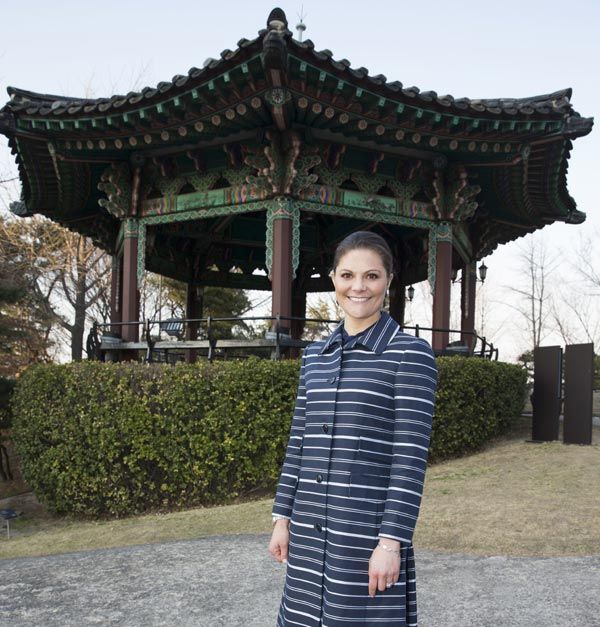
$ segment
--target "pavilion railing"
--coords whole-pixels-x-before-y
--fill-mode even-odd
[[[316,318],[272,316],[209,317],[203,318],[187,318],[147,319],[143,321],[110,322],[104,323],[94,322],[87,338],[87,350],[88,358],[117,360],[118,352],[143,351],[146,364],[155,360],[155,356],[164,356],[167,362],[171,351],[192,350],[205,350],[209,361],[213,361],[220,350],[225,354],[231,350],[239,350],[254,351],[262,349],[271,349],[273,358],[280,359],[284,351],[291,348],[300,349],[309,344],[312,340],[292,339],[288,331],[289,324],[295,322],[329,324],[338,324],[339,320]],[[475,332],[463,331],[455,329],[422,326],[418,325],[404,325],[401,330],[413,330],[416,337],[420,337],[424,332],[446,332],[474,338],[471,349],[461,341],[450,342],[440,354],[472,356],[498,360],[498,348]],[[226,339],[216,337],[215,328],[216,323],[244,323],[253,321],[270,321],[272,330],[266,330],[264,338],[254,338]],[[122,329],[127,326],[139,326],[141,340],[136,342],[124,341],[114,329]],[[184,339],[186,325],[198,325],[197,333],[204,324],[204,339]],[[163,331],[176,340],[161,340],[159,334]],[[153,334],[158,328],[158,338]]]

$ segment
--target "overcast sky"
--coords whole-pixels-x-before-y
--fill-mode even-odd
[[[309,0],[280,3],[293,30],[303,6],[307,28],[304,37],[312,39],[318,49],[329,48],[337,59],[347,58],[352,64],[406,85],[460,97],[525,97],[573,87],[573,107],[586,118],[597,115],[600,98],[600,2],[579,0],[567,2],[529,0],[492,2],[430,0],[426,2]],[[265,25],[269,11],[277,5],[259,0],[251,2],[124,1],[106,0],[102,3],[62,0],[59,4],[31,0],[27,3],[3,2],[0,47],[0,95],[10,85],[41,92],[72,96],[106,96],[169,80],[227,49],[236,49],[239,38],[253,38]],[[575,141],[568,174],[568,189],[588,219],[580,226],[557,224],[544,228],[542,234],[550,249],[561,253],[563,271],[554,281],[564,286],[571,280],[568,265],[580,233],[600,231],[597,184],[600,173],[600,132],[597,128],[590,136]],[[515,298],[504,286],[519,283],[518,255],[524,239],[501,247],[484,261],[489,268],[485,288],[490,310],[486,333],[500,348],[502,360],[512,360],[527,347],[522,321],[506,303]],[[0,179],[16,171],[4,139],[0,137]],[[414,320],[426,324],[425,314],[416,303],[411,311]],[[561,343],[558,337],[549,337],[545,343]]]

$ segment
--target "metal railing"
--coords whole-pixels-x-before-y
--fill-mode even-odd
[[[89,358],[104,359],[103,353],[118,351],[145,351],[144,362],[148,363],[154,361],[153,352],[183,350],[206,350],[209,361],[213,361],[219,348],[225,351],[235,349],[274,349],[274,359],[280,359],[283,351],[290,348],[301,348],[309,344],[312,340],[293,339],[288,332],[290,322],[330,324],[339,324],[339,320],[276,315],[278,316],[254,316],[189,318],[149,319],[141,321],[129,321],[100,323],[95,321],[88,335],[86,346]],[[472,336],[474,340],[472,349],[461,342],[452,342],[439,354],[446,355],[465,355],[498,360],[498,348],[476,333],[447,328],[430,327],[418,325],[401,325],[402,330],[414,330],[414,336],[419,337],[422,332],[443,332]],[[263,338],[217,338],[215,330],[215,323],[243,323],[253,321],[272,321],[272,330],[267,330]],[[122,328],[128,326],[138,326],[138,334],[143,340],[132,342],[123,340],[119,334],[104,329]],[[204,324],[203,333],[205,339],[184,339],[186,325],[198,324],[197,333]],[[163,341],[152,335],[156,328],[177,339],[174,341]]]

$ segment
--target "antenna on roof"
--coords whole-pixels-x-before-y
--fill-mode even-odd
[[[306,29],[306,26],[303,21],[306,16],[306,14],[304,14],[303,6],[302,5],[300,14],[298,14],[299,19],[299,23],[296,25],[296,29],[298,32],[298,41],[302,42],[303,34],[303,33]]]

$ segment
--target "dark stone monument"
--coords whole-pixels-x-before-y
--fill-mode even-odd
[[[591,444],[592,440],[593,373],[594,363],[594,350],[593,343],[584,344],[568,345],[565,352],[565,395],[563,433],[563,442],[571,444]]]

